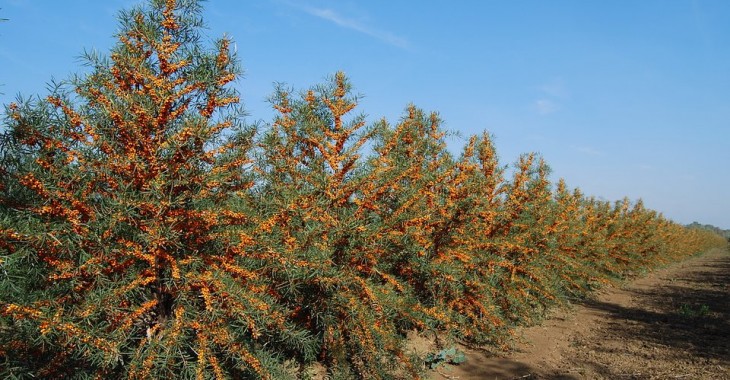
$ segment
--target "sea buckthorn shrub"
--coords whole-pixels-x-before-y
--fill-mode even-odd
[[[262,222],[254,236],[255,249],[277,256],[280,266],[271,268],[278,301],[289,308],[291,320],[305,327],[318,341],[318,358],[327,365],[335,378],[389,378],[394,372],[418,378],[419,366],[404,350],[406,328],[421,324],[424,317],[410,287],[401,283],[380,262],[395,249],[388,244],[386,235],[394,231],[374,204],[389,190],[381,177],[390,175],[387,168],[365,164],[361,157],[364,145],[370,142],[383,126],[367,126],[362,115],[353,114],[357,101],[344,74],[338,73],[326,84],[315,87],[297,96],[283,86],[278,88],[270,101],[278,115],[262,135],[256,169],[259,182],[254,190]]]
[[[87,55],[90,72],[55,87],[48,97],[22,99],[6,107],[0,144],[0,371],[2,378],[97,378],[284,379],[307,378],[317,362],[335,379],[417,379],[423,376],[424,360],[408,349],[407,335],[415,331],[444,339],[503,346],[515,326],[534,322],[567,297],[580,297],[601,284],[728,243],[707,230],[687,229],[628,199],[612,203],[589,197],[560,180],[553,185],[547,163],[536,153],[522,154],[514,165],[502,165],[489,133],[471,137],[457,156],[446,148],[447,134],[437,113],[428,113],[411,104],[394,125],[384,119],[368,125],[348,79],[342,72],[300,94],[280,84],[270,99],[276,115],[270,123],[246,124],[234,84],[241,70],[227,38],[203,44],[198,0],[151,0],[146,6],[121,13],[120,32],[109,56]]]
[[[118,41],[108,57],[88,56],[91,73],[76,78],[44,99],[26,99],[7,107],[6,161],[12,162],[0,196],[3,212],[0,221],[0,249],[2,260],[0,321],[3,377],[200,378],[227,376],[273,378],[283,376],[281,353],[293,352],[314,357],[315,342],[305,330],[292,323],[285,308],[276,301],[273,283],[260,268],[268,268],[274,258],[252,250],[248,229],[258,228],[245,201],[255,181],[251,168],[255,129],[242,125],[238,95],[230,84],[241,71],[225,37],[209,48],[202,45],[198,31],[201,22],[197,1],[153,1],[148,7],[122,13]]]

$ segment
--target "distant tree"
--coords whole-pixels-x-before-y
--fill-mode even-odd
[[[707,224],[702,224],[696,221],[686,226],[688,227],[686,228],[711,231],[719,235],[730,239],[730,230],[724,230],[720,228],[713,225]]]

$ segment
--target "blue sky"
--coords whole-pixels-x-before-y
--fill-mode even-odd
[[[647,206],[682,224],[697,221],[730,228],[730,0],[499,1],[485,0],[458,1],[211,0],[203,4],[211,40],[226,33],[234,39],[246,76],[236,83],[253,120],[269,120],[272,114],[265,100],[272,91],[274,82],[285,82],[300,90],[321,81],[338,70],[346,72],[363,98],[360,109],[372,121],[385,117],[395,123],[408,103],[440,113],[446,127],[465,136],[449,142],[451,150],[458,151],[468,136],[486,130],[493,133],[502,163],[513,163],[522,152],[540,152],[553,169],[553,179],[563,178],[586,193],[608,200],[642,198]],[[79,57],[85,49],[106,52],[114,41],[117,11],[140,2],[131,0],[0,0],[0,17],[10,20],[0,24],[0,103],[8,103],[18,95],[44,95],[50,79],[61,80],[83,70]]]

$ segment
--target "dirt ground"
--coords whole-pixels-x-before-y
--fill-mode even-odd
[[[485,379],[492,380],[521,379],[709,379],[715,380],[730,379],[730,252],[726,249],[714,249],[702,255],[677,263],[621,285],[601,290],[594,298],[574,304],[570,309],[557,311],[541,325],[518,331],[519,340],[511,353],[498,353],[460,347],[466,353],[467,361],[457,366],[441,367],[429,374],[431,379]]]

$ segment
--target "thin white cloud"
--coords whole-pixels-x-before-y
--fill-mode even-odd
[[[566,98],[570,95],[564,83],[563,79],[558,77],[559,78],[554,78],[544,84],[539,86],[538,89],[545,94],[551,97],[558,98]]]
[[[528,133],[526,137],[527,137],[527,139],[535,141],[544,141],[546,140],[545,136],[542,135],[537,133]]]
[[[311,15],[331,22],[341,27],[353,30],[362,33],[380,40],[388,44],[401,48],[408,48],[409,44],[406,39],[387,31],[374,28],[363,24],[355,20],[343,16],[331,9],[305,7],[301,7],[302,10]]]
[[[651,165],[647,164],[640,164],[639,167],[639,169],[647,171],[652,170],[655,168]]]
[[[533,103],[538,113],[542,115],[545,115],[553,113],[557,111],[559,107],[556,103],[548,99],[539,99]]]
[[[3,48],[0,48],[0,56],[3,60],[8,61],[14,64],[19,65],[23,64],[24,61],[16,54]]]
[[[11,6],[13,7],[24,8],[30,5],[31,5],[29,0],[6,0],[6,3]]]
[[[602,152],[592,147],[588,146],[573,146],[572,148],[581,153],[588,155],[594,156],[598,156],[603,154]]]
[[[556,112],[561,108],[560,103],[564,100],[570,97],[570,95],[562,79],[558,77],[559,78],[554,78],[541,85],[537,86],[537,90],[540,92],[539,99],[534,102],[533,106],[537,113],[543,115],[547,115]]]

